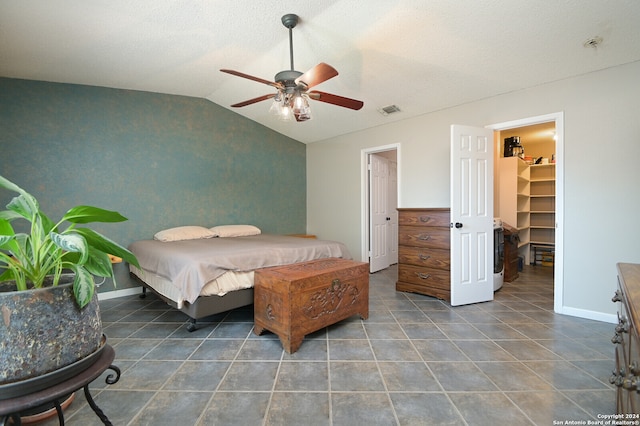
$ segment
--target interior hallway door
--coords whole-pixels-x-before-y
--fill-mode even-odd
[[[392,263],[398,263],[398,253],[397,249],[398,241],[397,194],[397,188],[393,187],[397,184],[397,169],[394,163],[381,155],[371,154],[369,158],[369,242],[370,246],[369,255],[369,272],[376,272],[389,267]]]

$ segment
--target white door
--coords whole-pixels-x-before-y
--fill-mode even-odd
[[[398,213],[397,209],[398,205],[397,174],[397,162],[389,161],[389,165],[388,212],[390,218],[389,225],[389,265],[398,263]]]
[[[451,125],[451,132],[451,304],[455,306],[493,300],[493,130],[456,125]]]
[[[370,193],[369,205],[371,221],[370,222],[370,272],[375,272],[386,268],[390,265],[389,260],[389,246],[388,233],[390,218],[388,211],[389,207],[388,194],[388,178],[389,174],[388,165],[388,160],[382,157],[375,155],[370,155],[369,169]]]

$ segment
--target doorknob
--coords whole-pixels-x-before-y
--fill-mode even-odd
[[[463,224],[459,222],[456,222],[455,224],[455,228],[459,229],[463,227]]]

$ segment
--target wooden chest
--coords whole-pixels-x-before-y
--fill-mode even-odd
[[[448,208],[433,208],[429,209],[409,208],[398,209],[399,214],[398,251],[398,280],[396,284],[397,291],[418,293],[450,301],[450,212]]]
[[[327,258],[289,265],[257,270],[255,274],[254,299],[254,332],[259,335],[268,330],[277,335],[288,353],[295,353],[302,343],[304,336],[356,314],[367,320],[369,311],[369,265],[365,263],[336,258]]]

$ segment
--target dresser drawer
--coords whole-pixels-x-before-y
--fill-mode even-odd
[[[419,247],[442,249],[448,250],[450,247],[450,228],[430,227],[422,228],[410,226],[399,226],[398,243],[400,245]]]
[[[423,226],[450,227],[450,214],[449,209],[444,209],[442,210],[431,210],[427,211],[421,210],[400,210],[398,221],[399,225],[418,226]]]
[[[398,281],[400,281],[426,287],[446,289],[448,291],[450,288],[450,271],[440,269],[421,267],[413,265],[399,264],[398,269]]]
[[[450,251],[443,249],[430,249],[426,250],[422,248],[400,245],[398,253],[398,262],[402,264],[407,264],[445,270],[450,270]]]

